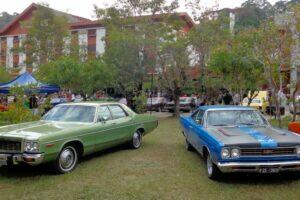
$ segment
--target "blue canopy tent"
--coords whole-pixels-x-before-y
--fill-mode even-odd
[[[17,77],[17,78],[7,83],[0,84],[0,93],[5,94],[9,93],[9,92],[12,87],[19,86],[26,86],[30,85],[34,86],[34,92],[41,93],[46,93],[48,94],[57,92],[61,89],[57,86],[56,85],[52,85],[44,84],[36,80],[30,73],[26,72]]]

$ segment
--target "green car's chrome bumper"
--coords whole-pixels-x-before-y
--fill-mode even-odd
[[[224,173],[229,172],[248,172],[269,173],[275,173],[283,171],[300,171],[300,161],[277,161],[275,162],[235,162],[221,163],[217,163],[218,168]]]
[[[24,162],[22,163],[26,163],[30,165],[37,165],[42,163],[44,159],[44,154],[40,153],[36,154],[30,154],[25,153],[21,154],[0,154],[0,166],[3,165],[7,165],[8,162],[11,161],[13,162],[11,163],[15,165]]]

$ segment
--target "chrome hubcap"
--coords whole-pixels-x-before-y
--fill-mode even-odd
[[[75,163],[75,155],[74,150],[70,148],[66,148],[66,150],[65,148],[61,154],[59,161],[60,165],[63,169],[69,169],[73,167]]]
[[[212,169],[213,171],[212,166],[212,162],[210,158],[210,156],[208,156],[207,159],[207,171],[210,176],[212,173]]]
[[[135,132],[133,136],[133,144],[135,148],[138,148],[140,146],[141,142],[141,135],[139,133]]]

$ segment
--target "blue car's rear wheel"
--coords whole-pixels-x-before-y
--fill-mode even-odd
[[[187,139],[186,140],[186,146],[185,146],[188,151],[193,151],[194,149],[192,145],[191,145]]]

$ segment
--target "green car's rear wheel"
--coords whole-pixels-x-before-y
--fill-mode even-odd
[[[131,143],[131,147],[134,149],[136,149],[140,148],[142,141],[142,133],[141,135],[140,131],[136,131],[133,135]]]
[[[57,173],[66,173],[70,172],[75,169],[76,166],[78,162],[78,154],[76,149],[72,146],[65,146],[61,151],[54,164],[55,169]]]

